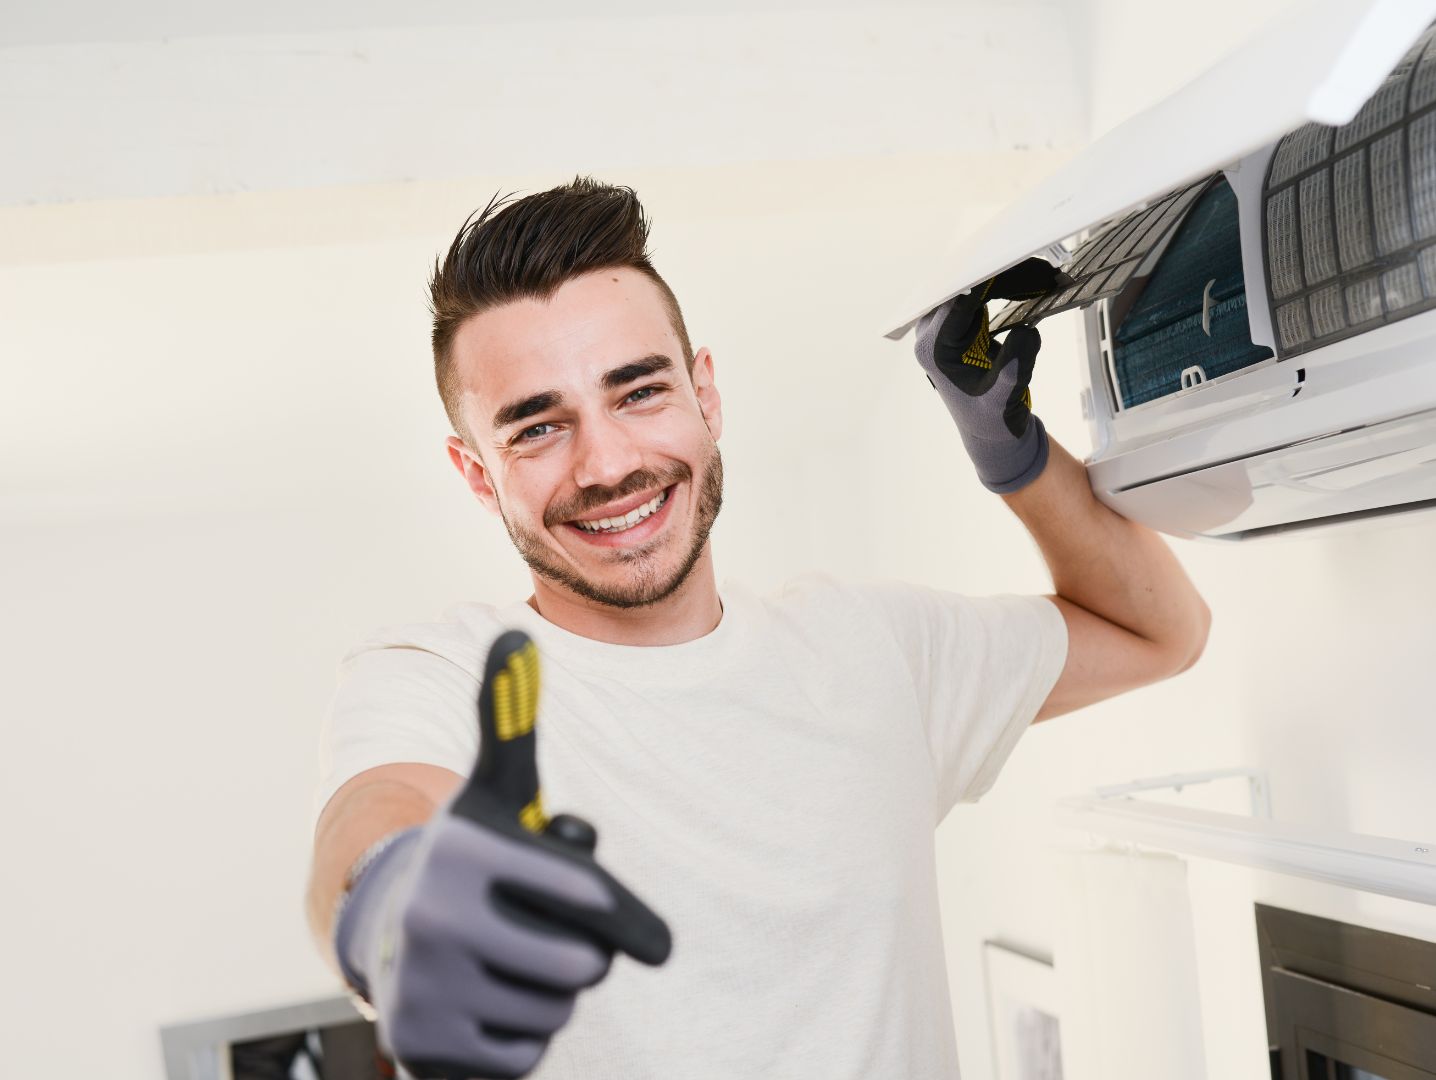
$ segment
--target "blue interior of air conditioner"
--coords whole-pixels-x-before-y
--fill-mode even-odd
[[[1251,365],[1273,355],[1271,349],[1251,343],[1247,312],[1236,197],[1226,180],[1219,178],[1195,203],[1151,273],[1143,290],[1119,326],[1114,341],[1114,362],[1123,408],[1171,395],[1182,388],[1181,373],[1186,368],[1200,365],[1207,381]],[[1204,295],[1208,281],[1213,281],[1208,317],[1209,333],[1203,328]]]

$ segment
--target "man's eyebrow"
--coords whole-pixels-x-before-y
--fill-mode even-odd
[[[493,430],[497,431],[547,410],[562,406],[564,399],[562,393],[556,390],[545,390],[506,404],[498,409],[494,415],[492,423]],[[600,384],[604,390],[615,390],[635,380],[673,369],[675,365],[669,357],[655,353],[605,372],[600,379]]]
[[[556,390],[546,390],[506,404],[497,410],[493,418],[493,429],[497,431],[542,412],[560,406],[564,400],[562,394]]]
[[[664,355],[655,353],[608,371],[601,378],[600,383],[604,390],[615,390],[635,380],[673,369],[675,365],[671,359]]]

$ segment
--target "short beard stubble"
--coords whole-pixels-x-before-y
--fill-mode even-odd
[[[683,562],[665,579],[659,577],[655,554],[646,550],[602,549],[615,551],[619,561],[632,567],[632,578],[622,586],[604,587],[577,574],[574,570],[555,561],[536,533],[511,522],[499,504],[500,516],[517,551],[534,573],[595,603],[624,610],[656,604],[674,593],[688,578],[701,555],[722,505],[723,467],[716,441],[710,443],[711,450],[703,465],[703,477],[699,489],[693,540]],[[596,507],[632,494],[693,479],[690,467],[680,464],[665,478],[646,470],[636,471],[609,492],[590,489],[589,505]],[[566,528],[562,523],[584,512],[580,510],[553,523]]]

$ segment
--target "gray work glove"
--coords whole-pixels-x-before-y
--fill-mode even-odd
[[[939,306],[918,320],[915,355],[954,420],[981,482],[993,493],[1013,493],[1036,479],[1047,463],[1048,439],[1041,421],[1032,414],[1029,384],[1041,338],[1034,326],[1019,325],[1010,329],[1000,346],[990,338],[986,305],[989,298],[1027,299],[1069,282],[1065,275],[1043,259],[1031,258]]]
[[[535,756],[534,724],[539,685],[538,652],[524,633],[509,630],[491,647],[479,696],[480,752],[478,764],[464,789],[425,826],[400,833],[361,870],[336,923],[336,951],[346,978],[376,1009],[381,1042],[406,1070],[418,1078],[513,1078],[529,1073],[573,1010],[578,991],[602,980],[617,949],[651,966],[665,962],[672,945],[665,922],[599,866],[592,856],[597,838],[592,826],[571,815],[546,816],[542,808]]]

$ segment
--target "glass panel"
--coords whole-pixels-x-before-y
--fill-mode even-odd
[[[1023,1007],[1018,1010],[1015,1018],[1018,1077],[1034,1080],[1062,1080],[1059,1021],[1055,1017],[1034,1007]]]
[[[229,1067],[227,1074],[234,1080],[271,1080],[294,1077],[343,1077],[347,1080],[377,1080],[394,1075],[393,1065],[378,1048],[374,1025],[366,1020],[352,1021],[230,1043],[228,1049]]]
[[[1363,1069],[1347,1065],[1341,1062],[1336,1062],[1336,1080],[1385,1080],[1387,1079],[1373,1072]]]
[[[1390,1080],[1386,1076],[1363,1068],[1351,1065],[1336,1058],[1321,1054],[1315,1050],[1307,1049],[1305,1053],[1305,1069],[1303,1073],[1303,1080]],[[1429,1075],[1422,1071],[1421,1076]]]

